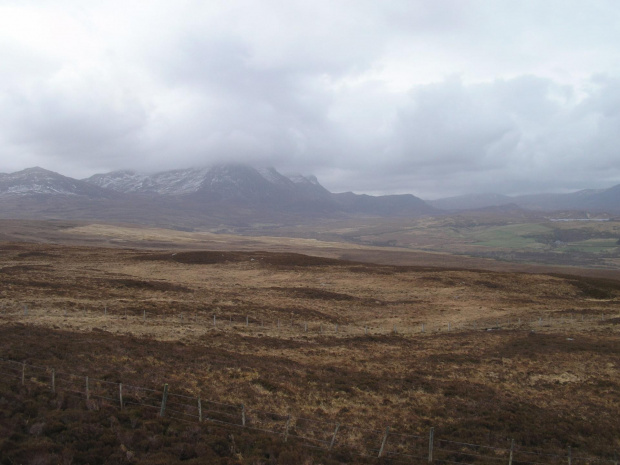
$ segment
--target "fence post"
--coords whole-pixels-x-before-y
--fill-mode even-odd
[[[393,328],[393,333],[396,334],[397,332],[396,326],[394,323]]]
[[[144,308],[143,313],[143,321],[146,321],[146,311]]]
[[[201,397],[199,395],[197,401],[198,406],[198,410],[199,422],[202,422],[203,420],[202,407],[201,401]]]
[[[368,333],[368,329],[367,326],[364,327],[365,335],[369,334]]]
[[[250,326],[249,325],[249,316],[246,316],[246,327]]]
[[[289,430],[291,417],[292,416],[288,415],[286,424],[285,429],[284,438],[284,442],[287,442]]]
[[[107,316],[107,305],[105,305],[104,308],[104,316]]]
[[[26,304],[25,303],[23,307],[24,315],[25,316],[29,315],[28,314],[28,305]]]
[[[429,445],[428,458],[428,462],[431,463],[433,462],[433,453],[434,433],[434,427],[431,427],[429,433]]]
[[[242,426],[245,427],[246,425],[246,413],[244,404],[241,405],[242,422]]]
[[[378,458],[381,458],[383,454],[384,449],[388,438],[390,427],[388,426],[385,431],[385,433],[383,437],[380,449],[378,454]]]
[[[216,316],[214,313],[213,318],[213,325],[215,329],[216,326]]]
[[[89,379],[87,375],[85,378],[85,388],[86,400],[89,400],[90,398],[89,381]]]
[[[56,392],[55,383],[55,371],[52,367],[51,374],[51,387],[52,393],[54,393]]]
[[[335,443],[336,437],[339,430],[340,425],[339,423],[337,424],[333,434],[328,450],[331,450],[333,447]]]
[[[572,453],[571,446],[568,446],[568,465],[571,465],[572,459]]]
[[[161,405],[160,413],[159,417],[163,417],[165,413],[166,405],[168,394],[168,387],[169,389],[168,383],[164,384],[164,388]]]
[[[304,332],[307,332],[308,328],[308,326],[307,322],[305,322],[304,327]]]
[[[124,406],[123,405],[123,396],[122,383],[119,383],[119,399],[120,409],[122,410]]]
[[[512,439],[511,442],[510,450],[509,459],[508,465],[512,465],[513,460],[514,444],[514,439]]]
[[[24,385],[25,383],[25,373],[26,365],[24,361],[22,364],[22,365],[21,384]]]

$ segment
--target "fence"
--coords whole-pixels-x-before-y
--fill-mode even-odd
[[[388,426],[385,430],[375,430],[361,426],[275,413],[251,408],[243,404],[230,404],[174,393],[166,383],[161,391],[61,372],[49,367],[38,366],[12,360],[0,359],[0,373],[3,381],[12,380],[23,385],[35,385],[55,393],[60,391],[103,405],[114,406],[122,410],[131,407],[136,407],[151,410],[152,414],[181,421],[195,423],[207,422],[231,428],[242,428],[279,436],[286,442],[295,441],[305,447],[316,448],[328,451],[340,449],[361,457],[372,458],[389,458],[391,463],[415,463],[419,462],[470,465],[589,465],[600,464],[619,465],[617,456],[613,459],[573,455],[569,446],[564,454],[522,449],[512,441],[505,447],[495,447],[454,441],[436,437],[432,427],[426,436],[399,433]]]
[[[320,321],[302,321],[293,317],[289,319],[267,319],[248,315],[218,314],[208,315],[203,312],[168,314],[143,311],[112,310],[106,306],[96,309],[74,309],[69,312],[65,309],[33,309],[27,303],[8,309],[3,305],[0,309],[0,317],[21,319],[39,316],[73,318],[93,318],[102,317],[110,319],[119,318],[132,319],[136,322],[146,323],[151,322],[163,322],[174,325],[197,325],[205,329],[269,330],[320,335],[383,335],[387,334],[414,335],[429,334],[442,332],[513,329],[540,329],[550,327],[560,328],[574,325],[616,322],[620,316],[616,314],[593,313],[589,311],[540,316],[532,318],[488,319],[465,323],[446,322],[442,323],[421,322],[415,325],[372,325],[348,324]]]

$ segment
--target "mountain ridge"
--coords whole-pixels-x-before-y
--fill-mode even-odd
[[[412,195],[374,197],[354,194],[334,194],[325,189],[314,176],[283,175],[274,168],[254,168],[248,165],[223,164],[205,168],[194,168],[166,171],[149,175],[126,170],[97,174],[79,181],[41,168],[33,168],[10,174],[0,174],[0,215],[4,217],[75,219],[83,218],[111,221],[134,221],[151,224],[172,223],[187,227],[199,227],[207,225],[242,224],[249,222],[279,222],[292,223],[319,218],[333,218],[347,216],[420,216],[437,211],[422,200]]]

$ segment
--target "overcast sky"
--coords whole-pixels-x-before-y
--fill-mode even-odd
[[[75,178],[124,168],[150,172],[234,161],[273,167],[284,173],[316,174],[322,184],[333,192],[412,193],[427,199],[476,192],[514,194],[610,187],[620,183],[620,4],[617,0],[378,0],[236,0],[184,1],[0,0],[0,172],[11,172],[37,165]]]

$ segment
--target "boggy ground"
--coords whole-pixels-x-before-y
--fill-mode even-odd
[[[618,303],[620,284],[611,279],[364,264],[292,254],[129,250],[4,242],[0,248],[0,357],[77,374],[158,389],[167,382],[174,392],[280,413],[382,429],[389,425],[395,432],[426,435],[432,425],[438,438],[506,447],[513,438],[519,447],[558,453],[571,445],[574,453],[610,457],[620,448],[620,347]],[[8,410],[0,420],[7,435],[11,428],[27,431],[0,448],[39,439]],[[230,455],[230,439],[225,436],[228,463],[286,463],[276,454],[258,460],[256,450]],[[124,452],[118,463],[149,459],[148,449],[135,446],[131,461]],[[181,456],[172,449],[158,450],[171,464]],[[133,447],[130,439],[107,444],[113,449]],[[89,463],[74,452],[74,463]],[[295,455],[292,464],[311,459]],[[41,415],[61,415],[55,410]]]

